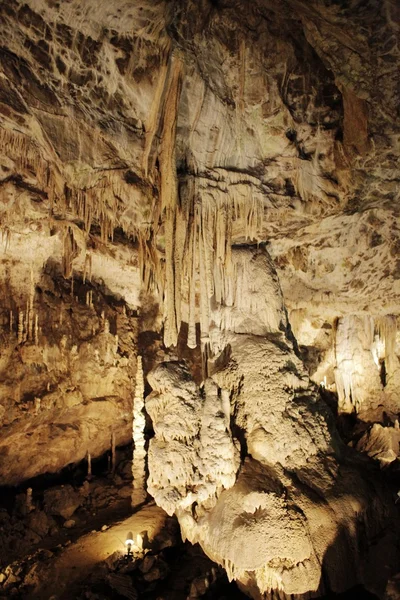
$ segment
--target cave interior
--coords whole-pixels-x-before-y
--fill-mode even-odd
[[[0,0],[0,598],[22,600],[217,600],[400,599],[400,328],[400,68],[400,3],[396,0],[22,0]]]

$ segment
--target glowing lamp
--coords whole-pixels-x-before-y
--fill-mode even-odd
[[[127,551],[127,552],[126,556],[128,557],[132,556],[133,552],[132,551],[132,546],[134,543],[133,536],[132,532],[129,532],[126,539],[125,544]]]

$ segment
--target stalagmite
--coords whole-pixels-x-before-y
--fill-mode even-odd
[[[87,454],[87,475],[86,477],[89,481],[92,477],[92,470],[91,459],[91,455],[88,451]]]
[[[28,512],[32,512],[35,508],[34,503],[33,505],[32,495],[33,491],[32,488],[28,487],[26,493],[26,507]]]
[[[132,469],[133,483],[133,488],[131,500],[133,508],[140,504],[146,499],[145,478],[145,462],[146,456],[144,431],[145,427],[144,400],[144,377],[142,363],[142,357],[138,354],[137,361],[137,366],[135,384],[135,392],[133,402],[133,418],[132,427],[133,449]]]

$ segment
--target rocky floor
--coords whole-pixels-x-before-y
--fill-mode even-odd
[[[84,474],[85,464],[71,466],[58,475],[32,480],[20,488],[3,488],[1,497],[0,520],[0,598],[51,600],[133,598],[162,598],[166,600],[205,597],[224,597],[224,588],[228,590],[228,598],[243,597],[234,584],[230,585],[223,570],[207,558],[198,546],[182,543],[178,523],[150,500],[132,515],[131,500],[131,466],[128,458],[132,449],[128,447],[117,451],[118,461],[114,473],[109,472],[107,456],[93,463],[93,475],[87,479]],[[139,533],[140,547],[134,546],[134,557],[126,557],[125,540],[129,534],[136,541]]]
[[[78,534],[83,528],[77,525],[69,530],[68,539],[48,549],[58,538],[43,539],[43,547],[3,568],[1,578],[0,598],[7,598],[45,600],[83,600],[87,599],[98,600],[125,598],[132,600],[139,598],[174,600],[190,598],[245,598],[233,583],[229,583],[223,570],[207,558],[198,546],[182,543],[180,539],[179,526],[174,518],[167,517],[166,513],[151,502],[132,515],[115,523],[116,518],[125,509],[121,503],[115,503],[111,509],[99,511],[86,525],[92,526],[102,520],[110,523],[83,535]],[[133,537],[136,543],[139,534],[142,548],[135,545],[133,556],[127,557],[125,542],[128,535]]]
[[[93,462],[93,476],[86,477],[86,461],[74,466],[68,466],[57,475],[49,475],[29,480],[22,486],[1,489],[0,519],[0,567],[14,561],[39,548],[52,548],[65,543],[100,527],[108,521],[114,522],[131,514],[130,498],[131,492],[131,465],[128,458],[131,453],[131,447],[117,450],[117,465],[113,474],[108,467],[109,460],[107,454]]]

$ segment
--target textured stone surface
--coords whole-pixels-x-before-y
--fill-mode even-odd
[[[207,362],[215,388],[213,427],[219,430],[217,416],[228,416],[223,445],[215,434],[208,440],[199,419],[209,399],[210,383],[206,380],[202,398],[189,374],[175,363],[164,363],[149,375],[149,381],[154,390],[145,403],[154,425],[155,437],[149,443],[149,491],[167,512],[178,514],[183,536],[194,543],[199,542],[210,557],[224,566],[229,576],[239,581],[254,599],[277,590],[284,597],[308,595],[318,596],[330,589],[338,592],[360,581],[379,589],[386,577],[379,578],[394,538],[390,535],[382,537],[383,551],[379,559],[370,548],[370,532],[388,518],[383,488],[368,481],[356,466],[346,466],[346,452],[332,426],[332,416],[318,397],[285,331],[285,317],[273,267],[264,251],[239,249],[232,252],[233,265],[247,267],[245,284],[236,270],[229,290],[239,286],[242,297],[233,318],[219,318],[230,307],[214,305],[210,335],[216,355]],[[241,465],[232,461],[235,455],[225,450],[240,446]],[[270,291],[259,298],[251,293],[253,281],[258,281],[258,290]],[[365,554],[361,561],[355,549],[365,542]],[[376,515],[370,512],[372,497],[376,506]],[[268,332],[260,330],[260,325],[267,326]],[[198,455],[204,457],[199,466]],[[247,334],[241,327],[245,322]],[[213,485],[215,477],[220,485]]]
[[[112,428],[118,444],[129,442],[132,430],[132,402],[139,344],[145,373],[164,359],[187,358],[195,377],[176,359],[155,367],[149,380],[154,392],[146,401],[156,434],[149,444],[150,491],[169,512],[178,511],[183,528],[252,593],[272,589],[295,595],[320,590],[321,563],[334,590],[351,584],[345,565],[354,573],[354,582],[374,579],[373,558],[358,562],[363,549],[387,524],[376,499],[376,520],[370,518],[372,496],[380,497],[379,486],[370,490],[362,477],[341,463],[340,445],[326,411],[300,360],[305,359],[312,380],[337,396],[337,412],[352,414],[369,423],[396,418],[399,411],[399,230],[398,7],[395,1],[244,0],[94,1],[7,0],[1,4],[0,91],[0,219],[2,250],[0,276],[0,483],[13,484],[108,450]],[[289,553],[272,524],[278,520],[292,541]],[[232,546],[227,542],[236,524],[240,533]],[[214,535],[222,513],[221,536]],[[255,537],[254,555],[248,548]]]
[[[75,511],[82,503],[84,499],[69,485],[56,487],[46,491],[44,494],[44,506],[45,510],[48,514],[61,516],[67,520],[72,516]]]
[[[15,309],[13,289],[18,289],[18,281],[8,282],[11,293],[1,313],[4,324],[13,315],[14,325],[4,333],[1,361],[1,381],[0,385],[2,434],[0,442],[1,484],[13,484],[46,472],[56,472],[69,463],[81,461],[89,451],[94,458],[111,448],[111,435],[115,430],[117,444],[129,443],[131,434],[132,395],[134,386],[136,343],[136,317],[127,315],[123,303],[110,304],[105,290],[76,281],[71,298],[71,285],[49,267],[36,288],[31,287],[32,293],[24,311]]]

